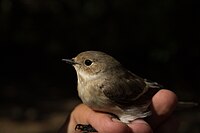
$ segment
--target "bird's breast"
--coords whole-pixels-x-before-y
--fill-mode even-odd
[[[111,103],[110,99],[108,99],[104,94],[101,88],[102,84],[103,84],[102,82],[97,80],[93,80],[93,81],[81,83],[78,83],[78,90],[79,96],[84,104],[88,105],[90,107],[95,110],[102,111],[106,111],[103,109],[106,109],[109,105],[110,107],[112,103]]]

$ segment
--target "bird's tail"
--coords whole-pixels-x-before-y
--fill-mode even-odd
[[[178,110],[180,108],[187,108],[198,107],[199,105],[199,103],[195,102],[179,101],[178,102],[177,106]]]

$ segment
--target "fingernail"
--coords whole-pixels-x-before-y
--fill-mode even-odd
[[[135,124],[144,124],[148,125],[149,124],[145,121],[141,119],[137,119],[133,121],[130,123]]]
[[[111,118],[113,122],[122,122],[120,120],[114,117]]]
[[[153,132],[149,124],[145,121],[141,119],[137,119],[133,121],[129,124],[128,125],[132,130],[132,132],[139,132],[142,133],[140,132],[144,133],[142,132],[147,133],[153,133]]]

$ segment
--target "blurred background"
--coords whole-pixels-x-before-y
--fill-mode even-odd
[[[145,1],[121,0],[20,0],[0,0],[0,7],[0,93],[0,133],[53,133],[57,131],[64,122],[69,112],[74,106],[80,102],[76,90],[76,74],[74,69],[69,65],[61,61],[62,58],[71,58],[75,56],[80,52],[87,50],[98,50],[103,51],[113,56],[134,73],[142,77],[156,81],[175,92],[181,101],[200,101],[199,95],[200,89],[199,66],[200,54],[200,12],[199,3],[194,0],[187,1],[183,0]],[[200,115],[199,107],[195,109],[185,109],[177,114],[181,121],[179,133],[185,133],[191,132],[196,133],[200,133]]]

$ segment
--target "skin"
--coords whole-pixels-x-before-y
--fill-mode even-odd
[[[153,114],[149,117],[145,119],[138,119],[129,124],[128,125],[121,122],[115,118],[111,115],[105,113],[99,112],[94,111],[85,105],[81,104],[75,107],[70,116],[66,121],[63,126],[60,130],[59,133],[80,133],[79,131],[75,131],[75,126],[78,124],[89,124],[93,126],[98,132],[99,133],[154,133],[152,132],[159,133],[176,133],[178,128],[178,122],[177,120],[172,114],[177,104],[177,98],[175,94],[171,91],[164,89],[162,89],[153,96],[152,101],[151,109]]]

